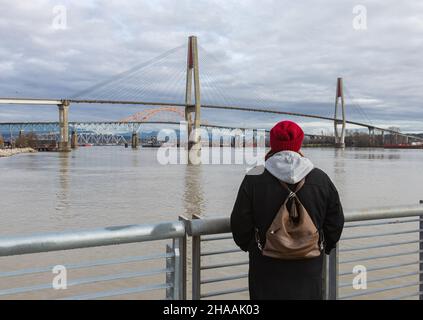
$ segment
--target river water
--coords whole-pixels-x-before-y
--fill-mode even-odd
[[[196,166],[159,164],[156,157],[157,149],[149,148],[134,150],[117,147],[82,147],[70,153],[50,153],[24,154],[0,159],[0,212],[1,218],[0,235],[22,235],[43,232],[82,229],[97,227],[150,223],[174,220],[180,215],[190,216],[197,214],[208,217],[230,215],[239,185],[248,168],[243,165],[206,165]],[[305,148],[304,152],[316,166],[326,171],[338,188],[345,211],[355,208],[418,204],[423,197],[421,186],[423,179],[423,150],[352,149],[340,150],[325,148]],[[22,264],[10,259],[1,258],[2,270],[13,270],[18,263],[20,268],[45,265],[46,260],[53,262],[53,258],[35,258],[22,257]],[[116,256],[117,251],[103,249],[79,254],[77,261],[84,258]],[[128,254],[138,250],[139,246],[128,245]],[[74,261],[76,256],[63,257],[66,261]],[[12,287],[21,284],[18,280],[7,286]]]

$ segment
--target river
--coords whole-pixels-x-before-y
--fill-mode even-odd
[[[82,147],[70,153],[48,153],[24,154],[0,159],[0,206],[1,218],[0,235],[23,235],[42,232],[83,229],[97,227],[150,223],[174,220],[180,215],[190,216],[197,214],[208,217],[230,215],[239,185],[247,169],[245,165],[206,165],[196,166],[159,164],[156,157],[157,149],[149,148],[134,150],[121,147]],[[423,150],[350,149],[342,150],[327,148],[305,148],[304,152],[316,166],[326,171],[338,188],[345,209],[416,204],[423,198],[420,185],[423,180]],[[25,263],[31,265],[45,265],[45,260],[36,260],[23,257],[21,269]],[[103,248],[95,251],[95,255],[110,257],[117,252]],[[2,258],[2,270],[8,270],[17,265]],[[76,260],[93,257],[92,250],[90,254],[81,254]],[[138,247],[134,245],[129,245],[128,254]],[[69,261],[74,261],[72,254]]]

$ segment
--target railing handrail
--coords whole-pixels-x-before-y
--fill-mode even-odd
[[[174,221],[155,224],[131,225],[110,227],[93,229],[39,234],[27,236],[6,236],[0,237],[0,257],[7,256],[36,253],[74,249],[103,246],[160,240],[184,237],[186,234],[185,223],[181,221]]]
[[[190,220],[187,224],[187,231],[188,235],[193,236],[208,235],[212,234],[227,233],[231,232],[230,221],[230,217],[219,217],[215,218],[206,218],[196,219]]]
[[[418,205],[412,206],[403,206],[380,208],[357,209],[352,211],[345,212],[345,222],[350,222],[370,220],[411,217],[418,216],[423,216],[423,205]],[[219,217],[217,218],[202,218],[189,221],[187,228],[188,235],[193,236],[208,235],[212,234],[227,233],[231,232],[230,223],[230,217]]]
[[[408,217],[423,216],[423,205],[406,205],[408,206],[385,207],[361,209],[345,212],[345,222],[352,222],[370,220],[374,220],[396,218],[403,218]]]
[[[196,219],[185,221],[175,221],[151,224],[119,226],[75,231],[60,232],[40,234],[29,236],[8,236],[0,237],[0,256],[5,256],[63,250],[132,243],[159,240],[183,237],[187,234],[190,236],[195,236],[224,233],[230,233],[230,217],[219,217],[217,218],[208,218]],[[415,206],[405,206],[382,208],[361,209],[348,212],[345,213],[345,222],[409,217],[416,216],[423,216],[423,206],[417,205]]]

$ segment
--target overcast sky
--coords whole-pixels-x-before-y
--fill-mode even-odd
[[[186,1],[182,0],[144,1],[115,0],[97,1],[0,0],[0,97],[27,97],[60,98],[70,97],[87,88],[159,55],[168,50],[186,44],[188,35],[197,35],[200,46],[200,77],[203,87],[203,100],[210,103],[233,102],[249,105],[270,105],[276,109],[332,116],[334,107],[336,77],[343,77],[348,94],[346,98],[348,118],[385,126],[399,126],[404,131],[423,131],[423,62],[421,58],[423,46],[423,0],[397,1],[392,0],[348,1],[331,0],[315,1],[248,0],[236,1]],[[139,69],[135,76],[114,82],[102,93],[107,97],[120,97],[126,91],[127,97],[154,100],[183,100],[186,51],[183,47],[158,63]],[[71,120],[118,120],[143,109],[135,106],[71,105]],[[232,112],[228,113],[204,110],[203,116],[209,123],[242,124],[246,126],[268,127],[282,118],[274,116]],[[57,119],[57,111],[51,107],[0,106],[0,122],[13,121],[45,121]],[[330,123],[295,118],[310,131],[333,127]],[[95,91],[87,94],[89,98],[98,98]],[[67,16],[63,20],[63,8]]]

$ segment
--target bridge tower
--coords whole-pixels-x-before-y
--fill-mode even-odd
[[[195,149],[197,152],[193,154],[199,155],[201,148],[200,138],[198,132],[201,123],[200,118],[201,100],[200,91],[199,68],[198,56],[197,37],[195,36],[190,36],[188,40],[187,68],[186,81],[185,105],[185,119],[187,122],[188,146],[188,150]],[[194,84],[194,105],[192,102],[192,84]],[[192,113],[194,113],[194,122],[192,119]],[[194,129],[194,135],[191,134]]]
[[[345,146],[345,130],[346,124],[345,109],[343,89],[343,79],[341,78],[337,78],[337,84],[336,95],[334,121],[335,144],[336,149],[337,148],[344,148]],[[337,114],[338,116],[339,100],[340,102],[341,106],[341,111],[342,119],[338,119]],[[339,133],[338,128],[338,126],[341,125],[341,129]]]

